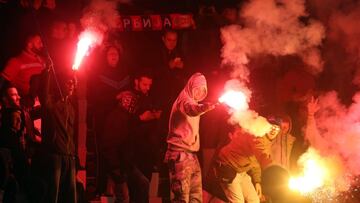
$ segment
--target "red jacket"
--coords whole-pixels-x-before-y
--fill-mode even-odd
[[[18,90],[21,96],[22,95],[27,95],[29,92],[30,84],[30,80],[33,75],[40,74],[45,68],[45,63],[40,57],[31,55],[24,51],[18,56],[14,57],[9,60],[6,66],[2,72],[1,71],[1,76],[12,83]]]

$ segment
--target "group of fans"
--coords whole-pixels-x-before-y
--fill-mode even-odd
[[[214,83],[221,84],[224,74],[216,72],[203,74],[188,68],[186,59],[178,47],[178,32],[169,29],[162,34],[159,49],[148,54],[154,61],[139,68],[127,67],[122,60],[126,51],[118,41],[110,38],[83,63],[84,72],[78,72],[86,75],[87,86],[88,113],[94,120],[94,126],[99,148],[100,171],[99,178],[99,193],[113,193],[117,202],[149,202],[149,182],[154,171],[159,171],[164,164],[169,173],[170,187],[173,202],[202,202],[204,197],[203,188],[224,201],[237,202],[259,202],[264,199],[261,171],[273,163],[280,165],[286,169],[290,169],[290,156],[295,138],[289,134],[291,127],[291,120],[287,115],[271,118],[273,130],[262,137],[257,138],[247,133],[238,126],[228,124],[227,107],[214,103],[209,87],[213,87]],[[74,24],[56,20],[51,25],[45,50],[42,37],[38,34],[29,35],[20,54],[8,60],[0,75],[1,97],[1,107],[0,140],[3,168],[1,187],[4,191],[3,202],[79,202],[81,188],[76,179],[76,171],[80,167],[76,154],[78,123],[78,107],[76,96],[77,83],[84,82],[84,78],[78,82],[70,69],[76,45],[75,34],[69,30]],[[216,133],[221,139],[217,141],[216,150],[205,156],[206,149],[202,151],[203,155],[199,162],[200,137],[204,137]],[[208,126],[209,120],[216,121],[215,126]],[[216,132],[207,132],[201,129],[216,129]],[[199,122],[203,114],[205,122]]]

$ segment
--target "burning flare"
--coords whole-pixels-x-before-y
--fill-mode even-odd
[[[80,36],[77,45],[77,50],[74,63],[72,67],[73,70],[78,70],[84,57],[88,52],[89,48],[97,44],[101,43],[102,36],[100,34],[90,30],[85,30]]]
[[[300,158],[299,163],[303,168],[303,170],[299,177],[291,177],[289,181],[289,188],[294,191],[296,191],[304,195],[311,195],[318,190],[331,188],[335,190],[336,185],[335,182],[339,172],[339,164],[335,158],[323,157],[313,148],[309,148],[309,150]]]
[[[230,90],[225,93],[218,99],[220,103],[224,103],[236,110],[247,110],[248,108],[247,98],[245,94],[243,92],[239,91]]]
[[[251,95],[251,91],[247,88],[245,84],[235,79],[233,79],[226,82],[225,87],[225,92],[218,100],[219,102],[227,105],[231,108],[230,112],[231,116],[229,122],[233,124],[238,124],[242,129],[251,134],[257,137],[261,137],[270,132],[272,128],[272,126],[265,118],[261,116],[256,112],[250,109],[249,108],[249,103]]]

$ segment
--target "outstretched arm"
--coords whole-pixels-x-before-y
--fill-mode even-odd
[[[195,103],[189,102],[184,102],[184,110],[186,114],[193,117],[201,115],[215,108],[216,105],[214,104],[207,103],[203,104],[199,104],[194,102]]]

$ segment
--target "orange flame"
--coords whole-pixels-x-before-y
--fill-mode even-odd
[[[248,108],[248,104],[246,95],[243,92],[239,91],[229,90],[220,97],[219,100],[220,103],[224,103],[236,110],[247,110]]]
[[[289,185],[288,185],[291,190],[296,191],[300,193],[305,195],[314,193],[317,190],[324,188],[335,188],[340,186],[335,183],[337,181],[340,174],[340,167],[339,163],[335,157],[322,157],[315,149],[310,147],[306,153],[300,158],[299,163],[303,168],[302,172],[299,176],[295,177],[291,177],[289,181]]]
[[[79,40],[77,44],[77,50],[74,63],[72,67],[73,70],[78,70],[84,57],[88,52],[89,48],[95,45],[95,43],[99,43],[101,40],[101,36],[97,33],[92,31],[86,30],[80,35]]]

